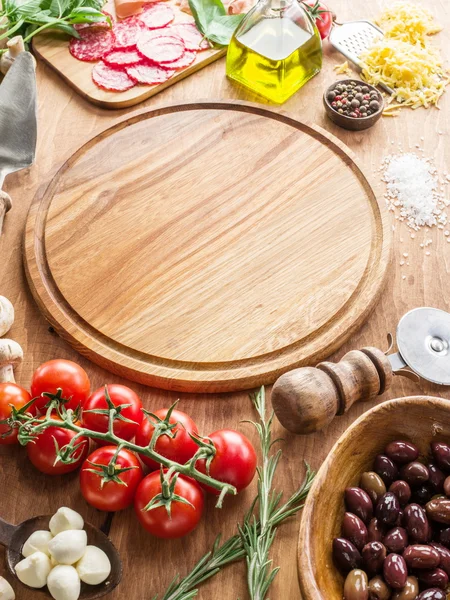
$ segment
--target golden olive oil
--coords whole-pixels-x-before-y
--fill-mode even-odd
[[[319,33],[315,27],[312,32],[306,31],[289,18],[269,18],[261,19],[252,27],[241,33],[239,28],[230,42],[227,55],[227,74],[230,78],[251,89],[255,92],[276,103],[283,103],[312,77],[320,71],[322,64],[322,47]]]

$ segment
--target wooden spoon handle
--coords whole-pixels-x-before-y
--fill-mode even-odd
[[[17,527],[7,522],[0,518],[0,544],[8,548],[11,544],[12,539]]]
[[[372,399],[390,387],[393,374],[391,364],[382,351],[372,347],[368,347],[361,350],[351,350],[338,363],[326,362],[319,363],[316,368],[306,367],[293,370],[283,375],[275,382],[272,392],[272,402],[275,413],[283,426],[294,433],[305,434],[317,431],[329,424],[336,415],[343,415],[356,401]]]

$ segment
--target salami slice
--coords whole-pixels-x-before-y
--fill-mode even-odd
[[[198,52],[192,51],[185,51],[181,58],[175,61],[173,61],[161,66],[166,66],[171,69],[175,69],[178,70],[186,67],[190,65],[195,61]]]
[[[175,16],[173,9],[169,5],[163,4],[160,2],[152,2],[144,6],[143,12],[138,17],[141,22],[149,29],[156,29],[165,27],[173,21]]]
[[[191,51],[195,50],[197,51],[210,49],[210,46],[208,42],[202,35],[194,23],[189,23],[178,23],[171,25],[169,29],[171,35],[174,31],[182,38],[186,49]]]
[[[117,49],[131,48],[135,47],[141,33],[147,31],[145,26],[137,17],[133,16],[122,20],[114,25],[113,30],[115,37],[115,42],[114,47]]]
[[[162,68],[160,66],[148,64],[141,64],[128,67],[126,67],[126,71],[129,77],[139,83],[150,85],[159,84],[164,82],[171,78],[175,71],[173,70]]]
[[[134,49],[130,48],[128,49],[113,49],[109,52],[103,57],[104,62],[109,65],[115,67],[126,66],[135,64],[139,63],[142,59],[139,53]]]
[[[112,91],[125,91],[135,86],[135,80],[130,78],[126,72],[109,66],[102,61],[101,61],[95,65],[92,72],[92,78],[95,84],[100,88]]]
[[[176,61],[182,57],[185,51],[185,47],[181,39],[171,36],[160,36],[162,37],[148,38],[144,37],[138,41],[137,46],[138,52],[153,63],[170,63]]]
[[[112,30],[103,28],[103,29],[96,28],[96,29],[87,28],[80,32],[81,39],[72,38],[69,44],[69,51],[74,57],[82,61],[95,61],[101,59],[103,55],[112,49],[114,42],[114,35]]]

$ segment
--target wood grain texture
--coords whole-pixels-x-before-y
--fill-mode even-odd
[[[254,105],[203,103],[177,106],[140,115],[98,135],[70,158],[51,182],[45,194],[33,204],[26,229],[25,252],[26,270],[35,298],[56,329],[89,359],[139,382],[175,390],[215,392],[249,388],[272,382],[282,371],[324,356],[343,342],[366,317],[381,291],[389,261],[392,236],[386,211],[380,207],[367,180],[342,144],[324,131]],[[87,257],[83,269],[79,268],[77,256]]]
[[[388,401],[365,413],[339,438],[319,470],[304,507],[299,537],[298,558],[300,582],[303,600],[342,600],[344,579],[334,564],[332,556],[332,539],[340,537],[342,521],[345,512],[344,491],[347,487],[358,486],[361,473],[372,470],[374,457],[382,452],[387,443],[398,439],[411,441],[419,447],[421,455],[429,455],[431,441],[448,441],[450,437],[450,403],[445,399],[418,396]]]
[[[180,398],[180,409],[191,414],[204,434],[226,427],[238,428],[256,443],[252,428],[239,422],[254,416],[246,392],[218,395],[212,403],[210,395],[169,392],[148,388],[113,375],[83,358],[62,339],[48,331],[48,324],[32,298],[23,273],[21,249],[27,213],[36,193],[43,193],[51,177],[80,146],[109,127],[140,112],[142,108],[115,112],[105,111],[86,102],[53,71],[38,60],[39,134],[36,166],[6,178],[5,189],[13,198],[14,206],[6,218],[3,236],[0,240],[0,294],[8,296],[16,307],[16,321],[10,333],[25,349],[25,361],[16,374],[19,383],[28,387],[34,369],[45,360],[60,357],[78,361],[88,370],[94,390],[106,382],[127,384],[141,396],[146,407],[154,411]],[[404,111],[398,118],[382,120],[366,132],[350,132],[338,128],[324,114],[321,99],[324,89],[338,78],[332,68],[344,59],[325,44],[324,69],[282,107],[293,118],[316,123],[338,137],[355,153],[366,172],[372,172],[376,192],[382,195],[384,190],[378,171],[382,158],[389,153],[398,151],[399,142],[405,150],[417,151],[416,144],[420,145],[441,171],[447,171],[450,163],[450,102],[448,92],[442,97],[441,110]],[[254,495],[256,486],[252,486],[239,497],[227,500],[223,510],[216,510],[208,498],[206,517],[195,532],[184,540],[166,541],[153,539],[138,526],[132,508],[117,514],[112,525],[111,536],[124,561],[124,575],[121,584],[107,600],[151,600],[157,594],[161,597],[176,573],[186,573],[211,546],[218,532],[227,537],[234,534]],[[407,310],[424,305],[450,310],[450,248],[441,231],[418,232],[412,240],[405,226],[397,224],[394,234],[394,258],[386,286],[375,309],[365,323],[329,360],[337,361],[349,350],[371,345],[387,350],[386,332],[394,333],[399,319]],[[14,524],[35,515],[49,514],[66,503],[81,512],[88,522],[101,526],[104,516],[85,503],[79,491],[76,473],[63,477],[50,478],[35,471],[22,448],[0,447],[0,486],[1,516]],[[385,395],[367,403],[357,403],[345,415],[338,417],[324,430],[309,436],[289,435],[275,420],[274,437],[282,437],[283,456],[277,476],[277,489],[291,493],[303,477],[303,459],[317,469],[343,431],[360,415],[374,405],[389,398],[420,394],[450,398],[449,389],[426,382],[415,383],[401,377],[395,377],[391,388]],[[233,85],[226,79],[224,61],[218,61],[143,104],[142,110],[215,98],[238,99],[257,102],[259,98]],[[297,554],[299,518],[279,528],[272,552],[273,565],[282,567],[269,594],[272,600],[301,598],[298,581]],[[198,600],[247,600],[244,562],[240,562],[225,569],[200,588]],[[341,20],[374,18],[382,8],[383,0],[338,0],[332,4]],[[421,0],[439,18],[445,30],[435,38],[443,49],[450,48],[450,4],[444,0]],[[9,578],[2,552],[0,554],[0,574]],[[35,593],[26,591],[19,596],[19,600],[35,600]],[[432,239],[428,256],[420,245],[427,239]],[[81,257],[80,270],[88,258]]]
[[[79,61],[71,55],[68,48],[69,36],[62,33],[53,32],[42,34],[33,38],[32,44],[34,53],[49,66],[56,71],[63,80],[72,87],[86,100],[103,108],[114,109],[131,107],[159,93],[168,87],[189,76],[225,55],[226,49],[222,48],[206,50],[198,53],[195,61],[188,67],[179,71],[172,77],[163,83],[155,85],[137,85],[125,92],[114,92],[101,89],[92,81],[92,70],[94,63]],[[176,15],[174,23],[193,22],[193,17],[181,11],[177,4],[172,0],[166,1],[174,10]],[[104,7],[111,15],[115,16],[114,2],[110,0]]]

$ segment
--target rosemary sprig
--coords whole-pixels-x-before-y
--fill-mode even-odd
[[[203,582],[212,577],[223,567],[247,556],[248,572],[248,584],[250,593],[254,599],[261,599],[265,597],[257,594],[266,593],[279,569],[271,569],[271,561],[266,558],[278,526],[303,508],[304,501],[312,484],[315,474],[306,462],[306,473],[303,483],[289,498],[285,503],[281,505],[282,495],[272,490],[272,483],[281,452],[270,455],[270,451],[275,441],[271,441],[271,429],[273,414],[266,422],[265,417],[265,402],[264,387],[251,398],[260,416],[260,422],[254,424],[259,434],[263,457],[263,464],[258,470],[258,494],[246,515],[243,523],[239,528],[239,532],[221,544],[219,535],[211,551],[204,555],[189,574],[180,580],[178,576],[172,581],[161,600],[191,600],[197,596],[199,587]],[[258,509],[255,515],[256,504]]]

